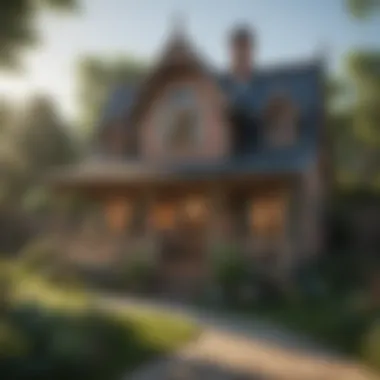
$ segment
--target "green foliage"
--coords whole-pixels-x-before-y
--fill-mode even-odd
[[[53,243],[47,239],[38,239],[31,242],[21,251],[20,258],[22,264],[24,268],[30,271],[36,271],[38,272],[44,269],[52,266],[55,260],[59,257],[59,253]]]
[[[380,133],[378,129],[380,92],[379,50],[352,51],[346,59],[345,77],[343,79],[347,91],[335,91],[335,85],[328,98],[328,125],[330,138],[333,142],[332,150],[336,182],[340,188],[360,186],[369,189],[378,189],[380,182],[380,173],[378,169],[380,161],[379,149],[380,141]],[[371,15],[380,14],[380,0],[347,0],[347,9],[358,19],[368,19]],[[340,112],[330,106],[341,103]]]
[[[224,246],[216,248],[213,253],[213,266],[214,276],[217,281],[227,287],[233,287],[238,285],[242,280],[246,267],[242,258],[241,253],[237,247],[232,245],[224,245]]]
[[[79,290],[83,287],[83,283],[74,265],[71,265],[65,257],[54,241],[47,239],[35,239],[25,246],[19,255],[17,263],[13,266],[19,271],[20,275],[35,276],[39,279],[42,279],[52,286],[63,286],[68,290]]]
[[[49,9],[53,11],[62,10],[73,10],[77,4],[77,0],[23,0],[19,1],[9,0],[2,0],[1,4],[0,21],[0,69],[9,69],[13,70],[18,69],[22,66],[23,56],[26,50],[36,45],[40,41],[38,30],[36,23],[37,17],[44,9]]]
[[[62,312],[53,312],[33,306],[13,308],[3,320],[3,339],[1,339],[0,356],[0,371],[5,378],[52,379],[77,379],[100,380],[117,379],[127,370],[154,356],[159,353],[140,338],[132,324],[127,321],[121,321],[109,315],[94,310],[78,315],[66,314]],[[14,351],[10,356],[9,347]]]
[[[225,246],[216,247],[213,252],[213,263],[212,261],[213,277],[215,282],[221,289],[223,297],[227,302],[236,304],[247,300],[242,300],[242,293],[246,291],[250,292],[256,288],[255,277],[250,266],[243,257],[239,248],[233,245],[223,245]]]
[[[0,205],[5,204],[9,205],[18,204],[19,208],[25,208],[29,213],[49,209],[53,205],[50,198],[42,185],[48,172],[57,166],[74,162],[78,155],[77,143],[69,128],[59,115],[55,104],[47,98],[42,96],[36,96],[29,102],[25,108],[16,111],[15,107],[3,104],[2,111],[0,106],[0,168],[3,174],[0,179]]]
[[[347,0],[349,9],[355,17],[360,18],[366,18],[374,12],[376,12],[380,11],[380,1],[378,0]]]
[[[111,91],[113,91],[115,86],[120,86],[124,84],[135,84],[147,72],[147,65],[139,60],[126,56],[113,59],[103,59],[100,57],[89,56],[82,59],[78,65],[77,78],[79,91],[78,95],[80,108],[82,112],[82,121],[85,133],[91,133],[95,125],[99,122],[107,97]]]
[[[18,152],[28,161],[28,169],[34,175],[44,172],[47,168],[71,162],[75,154],[75,149],[68,128],[59,116],[58,111],[54,103],[46,97],[39,96],[32,99],[21,118],[19,133],[17,137]]]
[[[5,379],[68,380],[107,380],[118,379],[129,370],[158,355],[162,355],[176,349],[193,337],[197,329],[193,324],[179,317],[159,313],[118,308],[116,310],[101,308],[104,304],[100,303],[98,308],[95,302],[83,302],[75,308],[71,307],[73,294],[43,281],[39,281],[36,293],[29,299],[15,297],[17,292],[8,292],[14,298],[0,312],[0,372]],[[1,266],[3,272],[8,274],[7,279],[15,278],[14,285],[30,291],[37,278],[18,270],[21,263],[11,261]],[[68,298],[65,302],[51,304],[50,299]]]
[[[376,320],[368,330],[364,336],[362,347],[362,357],[368,364],[377,369],[380,370],[380,325],[379,320]]]
[[[143,252],[133,252],[133,257],[129,257],[124,264],[122,271],[122,282],[124,287],[131,290],[140,291],[144,291],[148,289],[152,283],[153,278],[155,273],[155,267],[153,261],[146,258]]]
[[[24,335],[23,335],[18,327],[15,327],[13,323],[2,318],[0,320],[0,363],[3,358],[11,358],[17,356],[26,355],[29,349],[27,342]]]

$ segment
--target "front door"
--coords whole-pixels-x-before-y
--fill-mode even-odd
[[[193,210],[188,210],[186,206],[191,206],[185,201],[182,203],[178,204],[176,215],[176,223],[160,232],[160,251],[159,264],[162,281],[166,289],[180,293],[188,293],[194,291],[201,282],[204,275],[206,251],[206,231],[205,220],[202,209],[195,210],[195,204]]]

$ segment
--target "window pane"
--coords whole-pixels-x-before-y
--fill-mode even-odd
[[[251,209],[251,224],[254,235],[265,237],[272,237],[280,235],[282,233],[285,226],[285,198],[280,196],[278,197],[271,197],[254,199]]]

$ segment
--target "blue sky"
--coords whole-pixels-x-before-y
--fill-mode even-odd
[[[339,70],[341,58],[350,49],[358,47],[380,47],[380,16],[364,22],[353,20],[344,7],[344,0],[89,0],[83,0],[83,11],[78,15],[67,17],[44,14],[39,21],[43,42],[40,48],[30,53],[27,59],[27,69],[24,75],[18,77],[0,76],[0,93],[21,98],[34,91],[48,92],[57,98],[65,114],[70,117],[75,116],[77,110],[75,96],[75,65],[80,56],[88,54],[111,55],[124,53],[147,59],[154,57],[168,32],[174,15],[179,12],[186,15],[186,27],[196,44],[210,61],[221,67],[227,65],[228,59],[226,44],[226,36],[231,27],[238,22],[250,23],[256,30],[259,40],[258,60],[260,64],[273,63],[309,58],[324,48],[328,53],[331,70]]]

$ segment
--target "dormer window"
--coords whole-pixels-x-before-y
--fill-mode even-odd
[[[192,88],[187,86],[182,87],[177,87],[171,90],[167,108],[168,116],[167,121],[168,123],[165,138],[165,144],[168,148],[176,150],[185,150],[194,147],[199,141],[200,129],[199,116],[199,112],[194,92]]]
[[[276,94],[268,102],[264,112],[265,130],[265,134],[266,140],[270,146],[279,147],[293,145],[297,137],[298,127],[298,120],[299,116],[297,108],[291,99],[291,98],[284,94]]]

